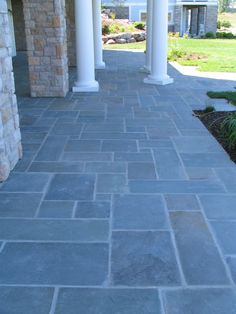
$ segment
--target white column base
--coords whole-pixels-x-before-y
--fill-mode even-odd
[[[78,82],[75,82],[75,86],[72,89],[73,92],[98,92],[99,90],[99,85],[97,81],[91,81],[93,82],[89,82],[86,84],[82,84]]]
[[[149,68],[145,65],[144,66],[140,68],[140,72],[143,73],[151,74],[149,73],[151,73],[151,69]]]
[[[105,69],[106,65],[105,62],[102,62],[98,64],[95,64],[95,69]]]
[[[144,83],[148,84],[159,85],[165,85],[170,84],[174,82],[174,79],[169,77],[170,76],[162,77],[154,77],[150,75],[149,77],[148,75],[148,77],[144,79]]]

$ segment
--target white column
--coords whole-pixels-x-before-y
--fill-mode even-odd
[[[77,80],[73,88],[73,92],[94,92],[99,90],[99,84],[95,79],[95,75],[94,48],[93,22],[92,0],[75,0],[75,15],[76,37],[76,48],[77,70]]]
[[[146,30],[147,34],[146,35],[146,63],[142,69],[140,69],[144,72],[149,73],[151,72],[151,67],[152,49],[152,24],[153,10],[153,0],[147,0],[147,13]]]
[[[161,85],[165,85],[173,82],[173,79],[167,75],[167,66],[168,44],[168,1],[162,0],[153,0],[153,7],[152,30],[152,56],[151,69],[151,73],[145,80],[144,78],[144,83],[151,84]]]
[[[94,46],[95,64],[95,68],[98,69],[104,69],[105,67],[105,63],[103,60],[103,54],[102,35],[102,28],[101,9],[101,0],[93,0],[93,19],[94,39]]]

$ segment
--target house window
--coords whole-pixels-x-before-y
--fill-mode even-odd
[[[146,22],[147,18],[147,13],[145,12],[141,12],[140,15],[140,19],[142,22]]]

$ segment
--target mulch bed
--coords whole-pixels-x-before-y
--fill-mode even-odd
[[[198,117],[205,126],[210,132],[217,140],[219,142],[229,155],[232,161],[236,162],[236,149],[230,149],[229,147],[227,138],[224,137],[221,130],[221,125],[224,119],[230,115],[232,113],[228,112],[217,112],[205,113],[202,111],[194,111],[195,116]]]

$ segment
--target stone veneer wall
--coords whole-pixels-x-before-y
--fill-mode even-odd
[[[6,1],[2,0],[0,2],[0,77],[0,181],[5,180],[17,162],[22,156],[22,152],[21,139],[19,125],[19,120],[16,97],[15,95],[14,82],[11,53],[12,54],[11,47],[12,43],[8,17]]]
[[[23,4],[22,0],[11,0],[12,4],[12,8],[14,25],[15,36],[16,44],[16,50],[19,51],[27,51],[26,44],[25,25],[23,11]]]
[[[67,94],[69,87],[67,49],[67,41],[65,11],[65,0],[23,0],[27,47],[31,93],[31,97],[63,97]]]
[[[217,30],[217,25],[218,11],[218,7],[216,6],[214,6],[210,5],[212,6],[207,6],[206,17],[205,31],[208,32],[216,32]]]
[[[67,40],[68,54],[68,58],[69,66],[76,66],[76,46],[75,27],[75,21],[74,4],[74,0],[66,0],[66,14],[67,34]]]

